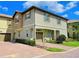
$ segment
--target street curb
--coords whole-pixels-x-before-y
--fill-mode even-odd
[[[62,52],[54,52],[44,55],[32,57],[33,58],[40,58],[44,56],[46,56],[52,54],[64,53],[67,53],[79,48],[79,47],[75,47],[77,48],[73,48],[69,50]]]

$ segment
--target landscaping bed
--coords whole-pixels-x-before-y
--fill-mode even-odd
[[[64,49],[56,48],[48,48],[45,50],[52,52],[60,52],[64,51]]]

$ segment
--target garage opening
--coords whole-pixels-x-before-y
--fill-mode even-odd
[[[0,41],[10,41],[11,39],[11,33],[0,33]]]

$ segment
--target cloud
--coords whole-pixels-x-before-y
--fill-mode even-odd
[[[74,14],[79,15],[79,11],[75,11]]]
[[[68,14],[64,14],[63,17],[68,17]]]
[[[26,8],[28,8],[33,5],[38,5],[39,3],[39,2],[27,1],[29,2],[25,2],[23,5],[24,8],[28,7]]]
[[[60,13],[65,11],[64,5],[61,4],[57,2],[54,4],[53,5],[55,6],[51,6],[52,8],[53,9],[49,8],[52,10],[56,12],[59,12]]]
[[[43,8],[47,7],[48,10],[54,11],[60,13],[62,13],[73,8],[77,6],[77,2],[75,1],[70,2],[65,6],[62,4],[56,1],[38,1],[32,2],[34,1],[30,1],[23,3],[23,5],[24,8],[29,8],[31,6],[37,6]]]
[[[6,11],[8,11],[8,8],[6,7],[1,8]]]
[[[58,12],[63,12],[64,10],[64,6],[63,5],[58,3],[59,2],[51,1],[38,1],[32,2],[34,1],[27,1],[29,2],[25,2],[23,5],[24,8],[29,8],[31,6],[36,6],[44,8],[44,7],[48,7],[48,10],[52,10]]]
[[[78,2],[77,1],[73,1],[73,2],[68,3],[66,7],[66,9],[70,9],[76,7]]]
[[[6,7],[0,6],[0,9],[4,11],[8,11],[8,7]]]

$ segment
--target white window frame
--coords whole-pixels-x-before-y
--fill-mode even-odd
[[[57,24],[61,24],[61,19],[60,18],[56,18],[57,20]]]
[[[25,14],[25,20],[32,18],[31,17],[31,12],[29,12]]]
[[[44,13],[44,21],[50,22],[48,21],[50,21],[49,14],[48,13]]]

